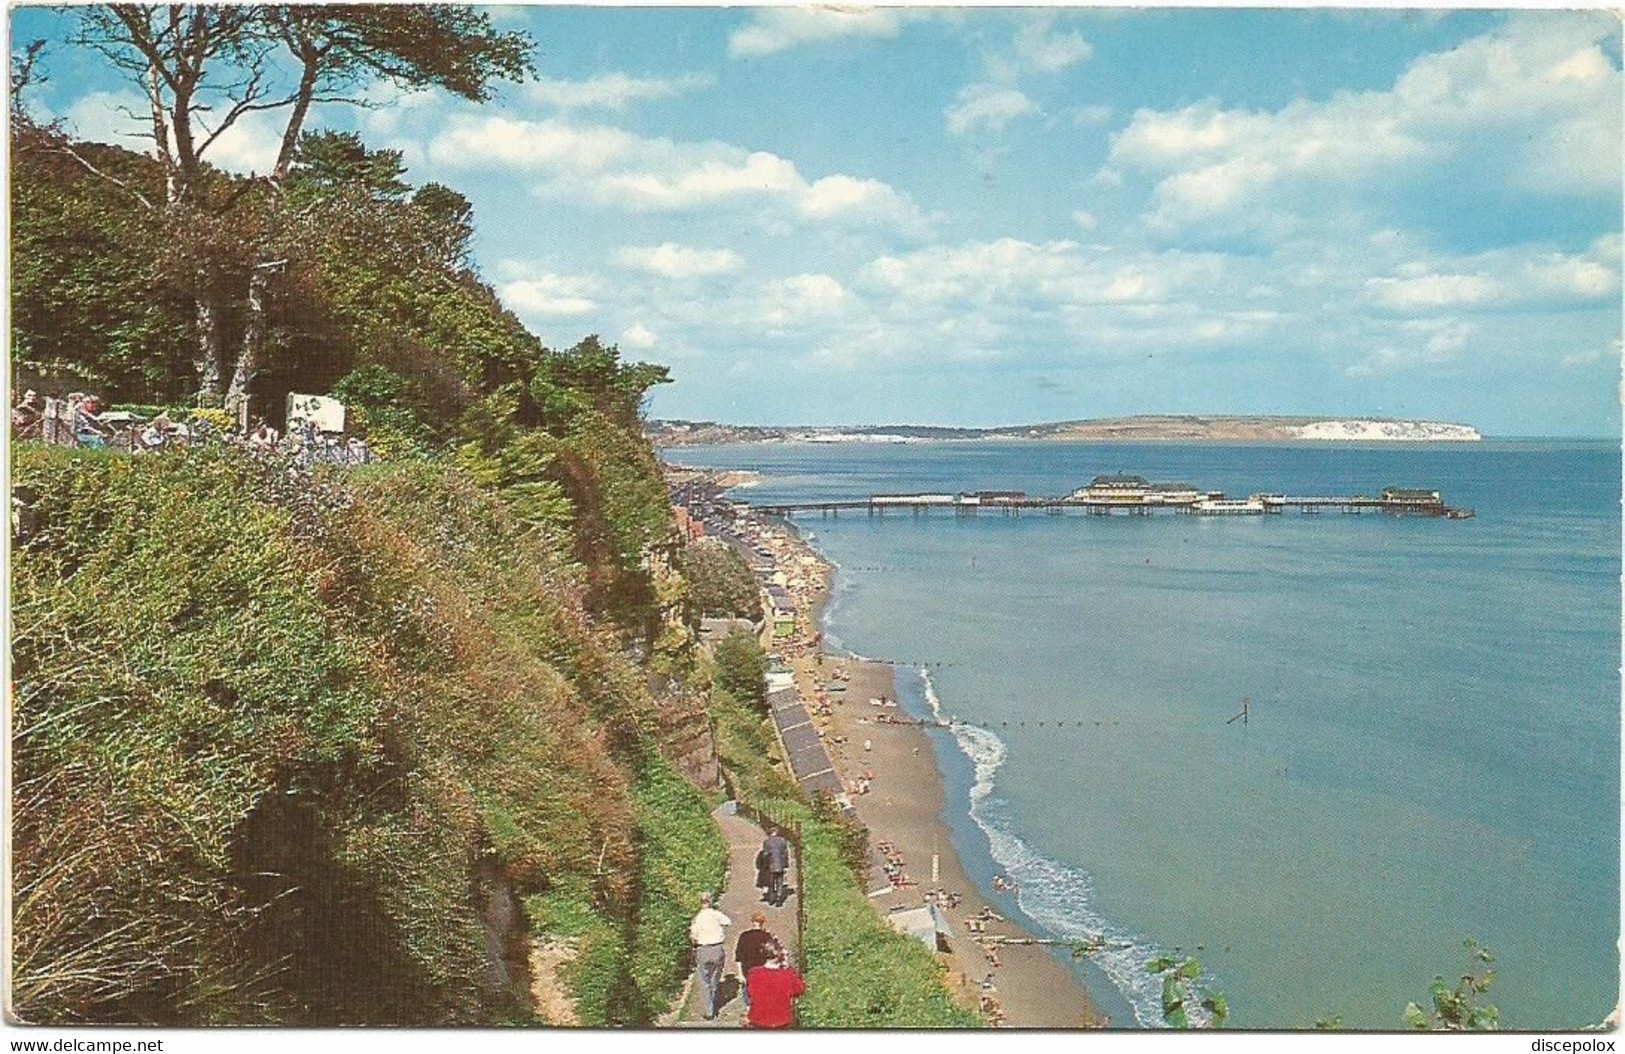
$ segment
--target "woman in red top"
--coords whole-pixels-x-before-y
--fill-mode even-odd
[[[749,1012],[745,1021],[750,1027],[765,1028],[787,1028],[793,1022],[793,1000],[805,992],[804,982],[796,971],[780,961],[772,961],[748,971],[746,983],[749,1000]]]

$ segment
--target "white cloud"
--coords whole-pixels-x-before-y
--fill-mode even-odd
[[[716,83],[715,75],[707,73],[689,73],[671,78],[633,77],[620,71],[597,75],[585,80],[563,80],[543,77],[525,86],[525,96],[532,101],[565,110],[595,108],[621,111],[634,102],[671,98],[692,90],[709,87]]]
[[[1367,288],[1373,300],[1384,307],[1403,312],[1449,308],[1475,307],[1499,301],[1505,294],[1499,283],[1482,274],[1428,274],[1410,278],[1376,278],[1367,283]]]
[[[589,275],[562,275],[548,273],[533,278],[508,282],[499,288],[499,296],[509,307],[522,314],[569,316],[581,315],[597,310],[598,304],[594,297],[598,282]]]
[[[866,282],[919,304],[980,304],[1001,311],[1016,305],[1060,307],[1161,303],[1198,296],[1215,301],[1239,300],[1240,270],[1223,254],[1176,252],[1120,252],[1084,246],[1068,239],[1037,243],[1006,237],[992,241],[933,246],[908,253],[882,256],[862,271]]]
[[[1047,19],[1028,23],[1017,32],[1012,51],[1025,69],[1041,73],[1059,72],[1090,57],[1093,49],[1078,32],[1056,33],[1051,31],[1052,21]]]
[[[1091,213],[1084,210],[1077,210],[1072,213],[1072,219],[1083,231],[1092,231],[1096,229],[1098,225],[1098,219]]]
[[[1014,88],[978,83],[963,88],[956,96],[955,102],[944,110],[949,133],[957,136],[966,134],[979,125],[985,124],[997,132],[1013,119],[1039,112],[1037,106],[1020,91]]]
[[[773,326],[814,317],[831,315],[839,311],[848,301],[848,293],[837,280],[825,273],[797,275],[770,283],[767,288],[767,306],[763,313],[763,321]]]
[[[669,172],[631,171],[606,176],[601,185],[610,196],[617,197],[634,206],[657,210],[683,209],[741,195],[765,195],[790,193],[805,185],[793,163],[772,153],[757,150],[744,156],[707,159]]]
[[[1212,99],[1174,111],[1140,110],[1113,139],[1108,165],[1157,177],[1149,219],[1158,229],[1181,230],[1215,222],[1256,226],[1278,220],[1280,212],[1348,212],[1350,199],[1380,204],[1424,173],[1446,173],[1445,165],[1488,167],[1514,188],[1534,193],[1617,193],[1620,182],[1620,74],[1600,47],[1618,28],[1609,18],[1512,15],[1504,25],[1446,52],[1420,56],[1386,91],[1340,92],[1325,100],[1297,100],[1277,110],[1227,109]]]
[[[1447,365],[1458,359],[1460,355],[1479,335],[1478,326],[1453,318],[1407,320],[1385,335],[1398,338],[1396,343],[1379,346],[1342,371],[1348,376],[1358,378],[1376,377],[1407,370]]]
[[[430,140],[427,155],[435,163],[462,168],[476,168],[491,163],[523,167],[551,166],[565,169],[593,171],[646,154],[650,142],[632,134],[608,126],[578,126],[556,119],[530,121],[494,116],[457,118]]]
[[[896,37],[904,23],[923,14],[896,8],[843,8],[826,6],[822,7],[784,7],[759,10],[753,13],[751,22],[733,31],[729,37],[729,54],[737,58],[758,57],[776,53],[802,44],[840,39],[878,39]]]
[[[1597,363],[1608,362],[1617,370],[1622,358],[1622,340],[1617,337],[1605,346],[1592,347],[1564,354],[1559,360],[1559,365],[1566,369],[1581,367]]]
[[[1054,74],[1089,58],[1093,52],[1092,46],[1077,31],[1057,32],[1053,29],[1056,19],[1052,16],[1041,16],[1024,22],[1017,30],[1008,49],[989,51],[983,55],[988,78],[1000,83],[1012,83],[1027,74]]]
[[[651,348],[658,342],[655,334],[640,323],[625,328],[620,335],[619,343],[633,349],[644,350]]]
[[[394,136],[419,126],[427,117],[421,111],[444,103],[449,96],[440,89],[428,88],[405,90],[389,81],[380,79],[367,84],[359,90],[358,95],[368,105],[354,112],[369,143],[384,137]]]
[[[285,112],[246,112],[215,140],[204,157],[209,163],[236,173],[269,173],[275,164],[287,118]]]
[[[1393,269],[1395,274],[1372,277],[1365,284],[1366,297],[1379,308],[1405,315],[1452,310],[1503,310],[1534,307],[1550,310],[1593,307],[1618,300],[1620,285],[1620,238],[1616,235],[1599,239],[1583,253],[1569,254],[1524,246],[1453,258],[1405,260]]]
[[[617,261],[624,266],[669,278],[707,277],[737,271],[743,267],[744,261],[737,253],[727,249],[699,249],[681,246],[671,241],[649,247],[627,247],[616,254]]]
[[[797,196],[797,207],[801,215],[814,220],[839,220],[851,225],[865,225],[885,227],[910,235],[924,235],[932,222],[907,195],[878,180],[856,178],[838,174],[817,180]]]
[[[579,199],[640,212],[673,212],[742,205],[775,208],[781,218],[823,223],[883,227],[914,236],[927,230],[931,221],[909,197],[881,181],[837,173],[809,182],[792,161],[767,151],[752,151],[723,142],[686,142],[640,136],[611,126],[577,124],[560,119],[532,121],[490,116],[456,118],[430,141],[427,154],[438,163],[468,168],[500,163],[538,172],[545,177],[532,187],[539,194]]]
[[[76,100],[63,113],[68,127],[76,137],[88,141],[118,144],[130,149],[151,153],[152,147],[150,120],[144,122],[134,115],[142,113],[149,104],[137,93],[125,91],[91,91]]]

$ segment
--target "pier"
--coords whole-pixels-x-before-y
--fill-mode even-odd
[[[1456,519],[1473,518],[1473,510],[1447,505],[1437,490],[1386,487],[1377,496],[1293,495],[1281,493],[1255,493],[1243,499],[1227,498],[1222,492],[1205,491],[1183,484],[1152,484],[1137,476],[1101,476],[1066,496],[1040,497],[1013,491],[983,491],[971,493],[878,494],[858,499],[829,499],[790,503],[743,503],[762,514],[786,517],[811,514],[837,518],[841,513],[862,513],[869,517],[904,514],[917,517],[945,511],[961,517],[988,514],[1018,516],[1024,513],[1145,516],[1165,512],[1188,515],[1277,515],[1291,510],[1302,514],[1374,512],[1380,514]]]

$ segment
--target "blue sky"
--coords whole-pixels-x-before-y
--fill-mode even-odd
[[[632,357],[669,364],[675,380],[654,397],[655,415],[766,423],[923,422],[982,425],[1133,413],[1198,412],[1400,416],[1465,421],[1493,434],[1620,434],[1621,90],[1619,21],[1605,13],[1018,9],[664,9],[498,8],[497,19],[538,39],[542,80],[505,89],[487,106],[377,88],[375,110],[329,107],[317,120],[404,152],[414,181],[446,181],[476,203],[478,267],[511,307],[554,347],[596,331]],[[87,138],[114,139],[128,128],[116,105],[132,92],[95,55],[56,47],[36,108],[64,118]],[[275,115],[220,138],[213,161],[243,171],[269,167]],[[13,8],[14,39],[60,35],[64,14]]]

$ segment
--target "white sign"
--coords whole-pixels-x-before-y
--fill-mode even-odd
[[[327,397],[289,392],[287,397],[286,410],[287,429],[291,432],[295,427],[308,420],[321,432],[342,433],[345,429],[345,407],[340,401]]]

